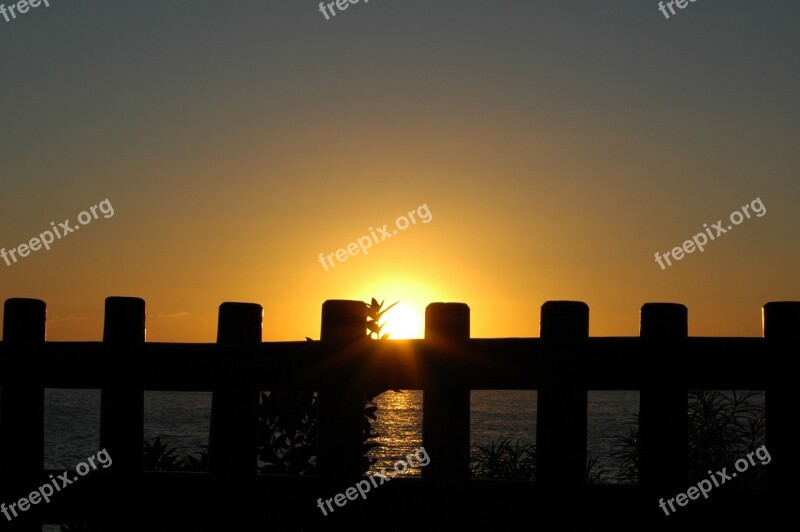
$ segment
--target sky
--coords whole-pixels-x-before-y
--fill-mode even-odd
[[[666,18],[655,1],[361,1],[326,17],[312,1],[52,0],[0,24],[0,247],[8,252],[68,220],[74,231],[15,261],[0,259],[0,299],[27,297],[47,301],[49,341],[100,340],[106,296],[135,296],[147,300],[147,340],[167,342],[214,342],[218,308],[225,301],[254,302],[264,306],[264,341],[319,338],[321,306],[326,299],[399,301],[421,316],[431,301],[465,302],[471,307],[472,337],[538,337],[539,307],[547,300],[580,300],[589,304],[591,336],[638,335],[639,308],[648,301],[678,302],[688,308],[691,336],[759,336],[764,302],[800,299],[800,178],[800,31],[800,3],[794,1],[698,0]],[[746,205],[759,213],[663,269],[655,259],[703,231]],[[399,220],[414,211],[416,223]]]

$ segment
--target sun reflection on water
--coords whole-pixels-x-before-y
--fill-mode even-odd
[[[377,460],[370,468],[373,473],[380,472],[382,468],[386,468],[386,473],[392,476],[398,475],[393,468],[395,463],[399,460],[407,460],[405,455],[414,454],[422,444],[422,390],[402,390],[398,392],[392,391],[384,392],[375,399],[378,409],[376,413],[377,421],[373,422],[373,431],[379,435],[373,440],[381,445],[371,450],[369,456]],[[404,476],[419,476],[421,472],[417,460],[412,456],[413,466],[403,473]]]

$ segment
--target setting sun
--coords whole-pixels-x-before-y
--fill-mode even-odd
[[[414,308],[407,304],[400,302],[384,314],[383,321],[384,323],[383,332],[390,334],[390,339],[423,338],[422,320],[419,314]]]

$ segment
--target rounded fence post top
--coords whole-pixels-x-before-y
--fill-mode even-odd
[[[540,312],[540,338],[584,338],[589,336],[589,306],[585,302],[577,301],[551,300],[542,304]]]
[[[15,343],[44,342],[46,335],[46,304],[43,300],[24,298],[11,298],[6,300],[4,304],[3,337],[4,342]]]
[[[766,303],[762,309],[762,328],[764,337],[771,338],[775,338],[800,339],[800,301],[778,301]]]
[[[640,336],[654,338],[679,338],[688,336],[688,310],[686,306],[678,303],[656,302],[650,302],[643,305],[640,312]]]
[[[262,339],[262,331],[263,309],[261,305],[254,303],[225,302],[219,305],[217,342],[228,344],[243,344],[260,343]]]
[[[764,304],[763,308],[773,310],[778,312],[793,313],[800,313],[800,301],[775,301]]]
[[[256,313],[257,312],[263,314],[263,308],[260,304],[254,303],[232,302],[222,302],[219,307],[220,311],[224,310],[227,312]]]
[[[12,304],[43,304],[46,303],[42,300],[32,298],[9,298],[5,300],[5,305]]]
[[[334,299],[330,299],[323,302],[323,309],[327,308],[341,310],[347,309],[352,310],[359,310],[363,307],[365,310],[367,305],[365,302],[358,300]]]
[[[4,301],[4,311],[6,312],[10,310],[15,311],[37,311],[46,310],[46,304],[43,300],[28,298],[10,298]]]
[[[138,304],[144,306],[146,301],[142,298],[137,297],[121,296],[110,296],[105,299],[106,304],[127,304],[131,305]]]
[[[321,333],[321,341],[349,344],[367,337],[367,305],[364,301],[352,300],[326,300],[322,306]]]
[[[467,304],[459,302],[434,302],[426,306],[425,313],[424,336],[426,339],[443,338],[447,338],[451,340],[468,340],[470,337],[470,309]]]
[[[572,309],[576,311],[578,309],[589,310],[588,304],[582,301],[564,300],[548,300],[542,304],[542,309],[546,308],[563,309]]]
[[[438,308],[461,308],[468,311],[470,307],[466,303],[460,302],[433,302],[426,305],[426,310],[431,307]]]
[[[137,343],[144,342],[146,337],[146,304],[144,299],[135,297],[110,296],[105,299],[105,309],[103,338],[104,342],[125,343]]]

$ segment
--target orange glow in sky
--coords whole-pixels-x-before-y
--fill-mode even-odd
[[[149,341],[214,342],[220,303],[249,302],[264,306],[264,341],[319,339],[322,302],[331,299],[402,302],[387,319],[392,338],[421,337],[425,307],[438,300],[469,304],[473,338],[539,336],[539,307],[548,300],[582,300],[589,305],[591,336],[636,336],[640,307],[648,301],[686,304],[691,336],[760,336],[762,305],[769,301],[799,299],[800,181],[797,48],[800,2],[708,3],[667,22],[652,3],[633,3],[613,12],[602,2],[463,2],[375,2],[326,22],[315,6],[300,2],[242,2],[221,16],[215,2],[158,4],[158,19],[135,3],[119,3],[87,11],[64,2],[3,27],[0,37],[4,105],[0,128],[0,248],[11,249],[107,197],[116,212],[9,266],[0,260],[0,300],[22,296],[47,301],[49,340],[99,340],[102,336],[104,299],[109,296],[139,296],[146,300]],[[758,197],[769,211],[662,271],[654,258]],[[323,268],[318,255],[334,253],[386,224],[391,237]],[[397,219],[424,204],[432,217],[396,232]]]

